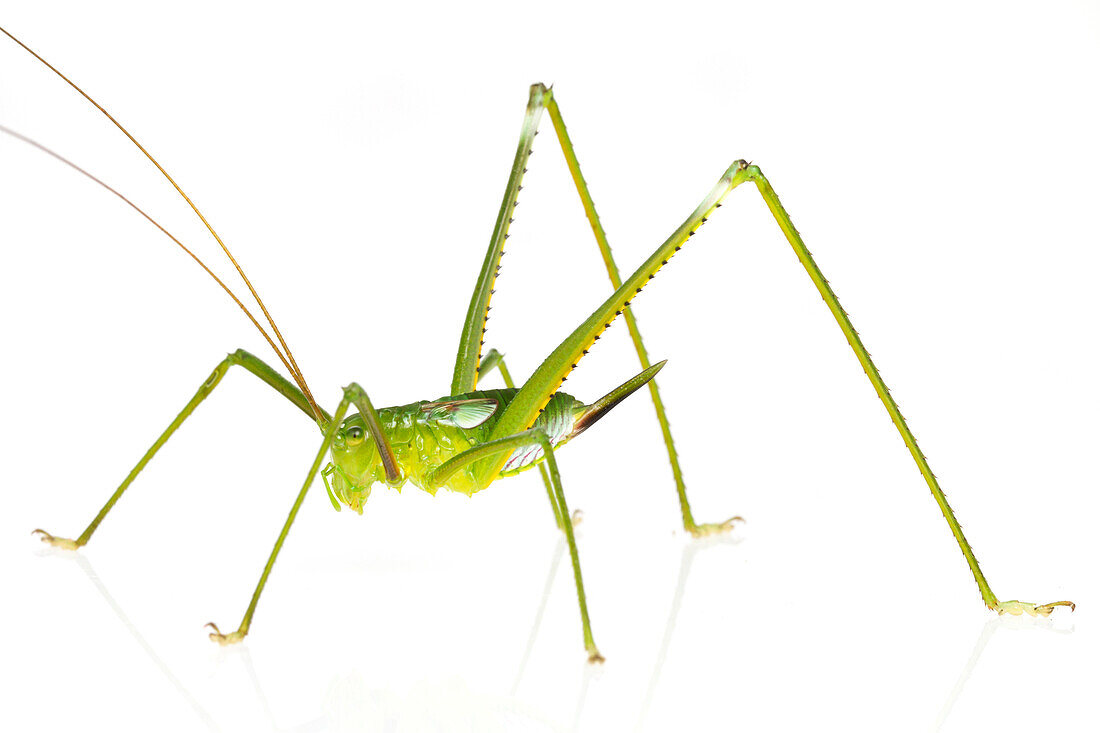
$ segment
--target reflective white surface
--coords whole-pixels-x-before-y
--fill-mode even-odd
[[[1001,599],[1078,601],[1078,611],[1040,620],[990,616],[925,485],[839,332],[754,191],[741,189],[634,305],[652,357],[670,359],[660,379],[699,521],[746,516],[733,535],[698,543],[683,536],[666,460],[645,394],[633,398],[560,454],[566,497],[586,514],[578,538],[594,633],[607,665],[585,665],[573,580],[542,489],[533,474],[503,481],[473,498],[375,490],[363,517],[333,513],[318,483],[304,505],[243,646],[222,649],[205,640],[203,622],[234,629],[318,442],[315,429],[247,375],[232,373],[150,466],[78,557],[51,550],[28,535],[36,527],[74,537],[225,352],[242,346],[267,359],[262,342],[211,283],[132,212],[40,153],[0,135],[2,455],[0,726],[6,729],[359,731],[788,729],[927,730],[1097,728],[1097,630],[1097,325],[1098,13],[1090,3],[1055,3],[1043,8],[936,3],[890,12],[877,4],[606,10],[557,3],[533,8],[274,6],[197,5],[163,16],[138,3],[5,8],[1,22],[101,99],[173,172],[234,249],[273,312],[321,402],[333,405],[347,381],[361,381],[379,406],[444,395],[463,315],[499,204],[531,81],[552,82],[622,270],[632,269],[684,218],[734,158],[752,158],[767,174],[892,387]],[[608,288],[564,165],[544,119],[499,282],[486,344],[504,351],[515,376],[527,375]],[[0,122],[49,145],[131,195],[189,243],[205,241],[171,191],[106,123],[10,43],[0,44]],[[638,370],[620,323],[567,382],[567,391],[591,400]]]

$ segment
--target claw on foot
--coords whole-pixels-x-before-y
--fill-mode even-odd
[[[41,529],[37,529],[32,532],[32,535],[39,535],[41,540],[49,544],[54,547],[67,550],[77,550],[79,546],[76,541],[65,538],[56,537]]]
[[[599,653],[598,649],[593,646],[590,650],[589,648],[588,660],[587,660],[589,664],[601,664],[605,662],[605,658]]]
[[[991,609],[1001,615],[1008,614],[1016,616],[1027,614],[1034,617],[1041,616],[1045,617],[1050,616],[1056,606],[1068,606],[1071,612],[1075,610],[1075,603],[1068,601],[1061,601],[1040,605],[1016,600],[1008,601],[1000,602]]]
[[[741,516],[735,516],[723,522],[719,523],[708,523],[696,525],[688,529],[694,537],[702,537],[724,533],[731,530],[735,522],[746,522]]]
[[[209,634],[209,638],[223,646],[231,645],[239,642],[244,639],[246,634],[238,630],[227,634],[222,634],[216,624],[210,622],[203,627],[214,630]]]

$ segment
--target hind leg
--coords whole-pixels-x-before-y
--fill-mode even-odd
[[[613,289],[618,289],[623,283],[587,184],[580,170],[579,163],[552,90],[538,83],[531,87],[530,97],[515,158],[484,263],[475,287],[462,333],[452,385],[452,395],[472,391],[476,386],[479,374],[484,374],[489,369],[479,369],[490,302],[508,234],[509,225],[513,221],[518,195],[541,117],[544,110],[550,117],[582,205],[591,227]],[[696,536],[725,532],[741,517],[734,517],[718,523],[697,523],[691,510],[682,473],[665,409],[656,381],[651,381],[648,386],[666,448],[677,493],[684,529]],[[643,370],[652,366],[643,343],[639,327],[632,311],[624,307],[623,313],[631,339]]]

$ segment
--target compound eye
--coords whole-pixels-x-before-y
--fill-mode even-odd
[[[355,446],[363,442],[364,436],[364,430],[356,425],[348,429],[346,433],[347,437],[347,442],[349,446]]]

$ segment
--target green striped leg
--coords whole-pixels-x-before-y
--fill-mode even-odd
[[[597,213],[556,100],[548,89],[546,107],[552,122],[573,180],[598,246],[613,289],[621,288],[622,280],[605,233]],[[648,386],[667,451],[679,501],[684,529],[696,536],[701,536],[724,532],[730,529],[734,522],[744,520],[738,516],[731,517],[724,522],[697,524],[693,516],[686,492],[686,488],[668,420],[656,380],[651,379]],[[626,325],[643,370],[650,368],[651,364],[633,311],[627,308],[623,313]]]
[[[523,176],[543,110],[549,114],[564,156],[614,290],[623,284],[592,198],[582,174],[574,149],[552,91],[541,84],[531,86],[529,101],[514,162],[485,260],[474,290],[462,335],[452,385],[452,395],[474,390],[480,375],[489,371],[478,369],[489,308],[509,226],[512,221]],[[741,517],[733,517],[723,522],[697,524],[692,514],[678,457],[657,383],[654,379],[648,385],[670,462],[685,530],[697,536],[726,531]],[[628,330],[643,370],[651,366],[636,319],[631,310],[624,310]]]
[[[1001,602],[993,593],[966,538],[940,486],[916,440],[850,320],[811,255],[769,182],[757,166],[747,164],[744,170],[747,178],[755,183],[768,208],[836,320],[917,465],[960,548],[974,576],[987,607],[1001,614],[1047,616],[1058,606],[1076,607],[1069,601],[1038,604],[1014,600]]]
[[[495,368],[499,370],[502,378],[508,388],[515,388],[514,382],[506,366],[503,355],[495,349],[491,349],[484,356],[478,367],[478,373],[479,379],[489,373]],[[556,524],[559,530],[564,530],[564,521],[563,514],[559,506],[546,469],[545,463],[539,463],[537,467],[553,510]],[[578,525],[582,518],[581,510],[575,510],[572,515],[571,520],[574,527]]]
[[[491,236],[489,246],[473,292],[464,323],[456,358],[451,388],[452,396],[474,391],[476,387],[490,302],[504,247],[516,205],[526,164],[543,110],[543,100],[547,90],[542,84],[534,84],[530,90],[530,96],[523,122],[520,139],[500,210]]]
[[[306,414],[312,420],[314,416],[308,402],[300,390],[271,367],[258,358],[243,350],[239,350],[227,356],[217,367],[179,414],[148,450],[115,491],[81,535],[75,540],[53,536],[44,530],[36,529],[33,534],[39,535],[43,541],[62,549],[76,550],[87,543],[100,524],[142,470],[180,426],[217,386],[231,366],[241,366],[277,391]]]
[[[260,597],[279,553],[309,489],[314,481],[351,404],[355,404],[363,418],[366,425],[379,446],[380,456],[388,453],[392,462],[392,450],[379,429],[377,415],[365,391],[357,384],[353,383],[344,389],[344,395],[334,414],[325,427],[322,443],[266,563],[247,609],[237,630],[226,634],[222,633],[214,622],[206,625],[213,630],[209,635],[210,639],[224,645],[236,643],[244,639],[248,632]],[[385,463],[388,481],[398,481],[400,477],[395,463]]]
[[[999,602],[981,572],[974,554],[915,440],[853,327],[759,167],[739,159],[734,162],[688,218],[582,323],[554,349],[526,381],[494,424],[490,438],[495,439],[517,434],[533,423],[539,412],[599,337],[624,310],[669,259],[677,253],[718,208],[731,190],[748,181],[755,183],[766,204],[834,316],[917,464],[961,549],[988,607],[1001,613],[1048,615],[1058,606],[1074,607],[1067,601],[1043,604],[1015,601]],[[498,474],[508,456],[493,456],[474,469],[477,480],[488,481]]]
[[[453,474],[480,459],[503,454],[507,455],[519,448],[537,444],[542,447],[556,501],[554,506],[560,517],[568,516],[568,510],[553,449],[545,433],[537,428],[482,444],[464,452],[442,464],[427,475],[425,489],[442,486]],[[588,662],[601,663],[605,660],[600,654],[594,641],[590,625],[579,559],[572,522],[564,521],[562,525],[569,547],[574,573],[582,623],[585,648],[588,653]]]

